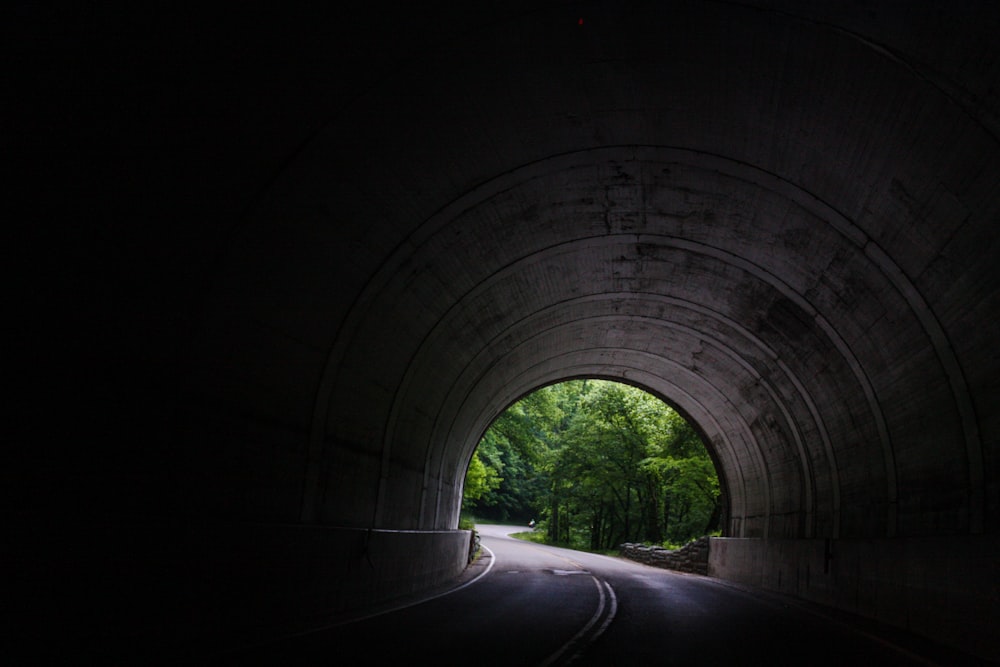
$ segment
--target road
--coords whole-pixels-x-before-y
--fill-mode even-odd
[[[672,572],[614,558],[545,546],[507,537],[524,527],[479,525],[484,552],[460,584],[429,599],[405,601],[363,618],[237,651],[215,655],[205,664],[232,665],[453,665],[556,666],[733,665],[891,665],[978,664],[899,634],[886,638],[855,622],[782,597],[746,590],[711,578]]]

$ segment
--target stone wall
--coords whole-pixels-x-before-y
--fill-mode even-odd
[[[620,555],[625,558],[652,566],[684,572],[707,575],[708,569],[710,537],[703,537],[689,543],[677,550],[670,550],[663,547],[629,543],[620,544]]]

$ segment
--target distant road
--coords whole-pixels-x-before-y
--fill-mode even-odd
[[[454,665],[555,666],[559,665],[640,667],[646,665],[765,665],[824,666],[977,664],[960,658],[938,654],[927,660],[929,648],[899,635],[890,642],[836,618],[777,596],[756,594],[707,577],[680,574],[619,559],[540,545],[508,537],[509,533],[526,531],[525,526],[478,526],[485,552],[458,586],[423,602],[414,600],[363,619],[222,656],[211,664],[324,665]]]

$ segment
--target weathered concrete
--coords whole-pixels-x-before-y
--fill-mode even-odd
[[[810,540],[773,540],[726,538],[711,538],[708,575],[792,595],[894,625],[994,660],[1000,657],[995,635],[996,619],[1000,617],[1000,577],[996,566],[1000,542],[995,536],[958,536],[945,540],[935,538]]]
[[[778,0],[769,2],[468,3],[312,14],[201,9],[197,17],[102,9],[83,15],[23,7],[5,36],[11,55],[6,153],[32,188],[9,187],[24,212],[16,217],[13,371],[15,421],[3,473],[8,523],[27,526],[120,525],[121,531],[95,531],[86,551],[113,563],[136,526],[273,524],[449,534],[457,525],[464,469],[483,429],[512,401],[546,383],[584,375],[624,380],[663,396],[697,424],[713,452],[725,488],[726,535],[775,543],[858,542],[896,558],[898,543],[957,540],[955,572],[979,558],[976,538],[993,539],[1000,524],[1000,356],[1000,265],[997,245],[1000,193],[1000,5],[989,1],[849,4]],[[243,543],[224,528],[191,533],[190,563],[158,562],[155,549],[134,550],[132,558],[167,573]],[[304,566],[337,591],[317,557]],[[909,600],[927,618],[939,613],[930,601]],[[414,553],[430,572],[437,553]],[[233,587],[205,580],[204,595]]]

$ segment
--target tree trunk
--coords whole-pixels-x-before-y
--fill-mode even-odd
[[[647,481],[646,506],[644,513],[646,520],[646,531],[645,540],[655,544],[659,543],[663,540],[660,528],[659,506],[658,505],[660,496],[658,486],[653,478]]]
[[[671,505],[670,498],[670,493],[668,492],[664,494],[663,513],[663,520],[662,527],[664,536],[669,536],[670,514]]]
[[[717,497],[715,501],[712,512],[705,527],[704,534],[708,534],[716,530],[718,530],[722,512],[722,506],[721,497]]]
[[[590,548],[595,551],[599,549],[602,541],[602,507],[598,504],[598,508],[593,512],[592,516],[590,532]]]

